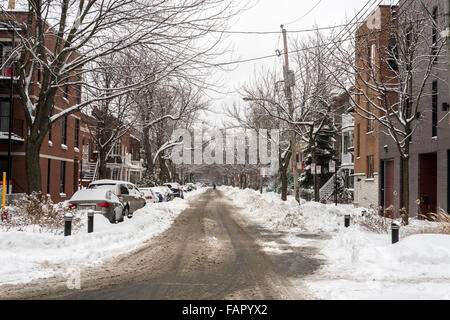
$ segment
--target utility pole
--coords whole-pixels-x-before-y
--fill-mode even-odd
[[[447,27],[445,31],[444,30],[443,35],[446,39],[447,45],[448,52],[447,50],[448,69],[448,78],[447,80],[449,88],[449,95],[450,93],[450,0],[447,0]]]
[[[282,24],[281,26],[283,36],[285,64],[284,69],[284,78],[286,98],[287,98],[289,109],[289,114],[291,118],[291,121],[294,121],[294,106],[292,96],[291,86],[294,84],[290,76],[287,42],[287,34],[286,30]],[[296,200],[299,201],[298,182],[298,176],[296,156],[296,141],[295,126],[291,123],[290,141],[291,153],[291,163],[293,175],[294,187],[294,192]]]

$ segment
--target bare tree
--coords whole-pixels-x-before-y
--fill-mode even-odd
[[[177,1],[155,0],[142,1],[130,0],[81,0],[77,1],[63,0],[30,0],[16,3],[25,13],[14,11],[0,11],[1,19],[10,25],[19,41],[13,56],[18,56],[17,70],[18,82],[18,90],[26,118],[27,131],[26,148],[26,167],[28,191],[42,191],[39,155],[40,148],[51,124],[63,117],[97,101],[108,100],[135,90],[152,79],[137,81],[127,86],[114,88],[99,88],[100,96],[86,96],[84,100],[62,111],[52,113],[56,95],[61,95],[64,86],[88,87],[93,85],[85,81],[88,77],[82,75],[91,72],[99,58],[127,49],[140,54],[150,53],[174,62],[164,74],[190,64],[204,64],[212,55],[217,54],[217,46],[222,36],[210,39],[204,39],[212,29],[224,30],[228,20],[238,12],[235,1],[211,0],[193,0]],[[39,69],[42,76],[41,80],[35,78]]]

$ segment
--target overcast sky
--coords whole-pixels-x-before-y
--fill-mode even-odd
[[[288,33],[291,31],[308,29],[315,26],[324,27],[343,24],[350,19],[366,5],[368,0],[254,0],[255,5],[250,9],[242,13],[234,24],[230,27],[230,31],[281,31],[280,25],[284,24],[288,34],[288,41],[293,37],[299,37],[308,36],[308,33]],[[281,58],[274,57],[261,60],[236,64],[231,72],[218,72],[214,75],[223,82],[223,90],[231,92],[227,94],[210,93],[214,99],[213,108],[214,112],[202,116],[211,124],[220,125],[223,118],[221,111],[224,104],[230,105],[234,102],[244,104],[235,92],[242,84],[250,79],[256,70],[260,70],[261,66],[270,67],[276,67],[282,70],[283,62]],[[251,35],[241,34],[232,34],[225,40],[226,45],[231,45],[234,50],[233,55],[234,60],[246,59],[275,54],[276,49],[283,50],[281,32],[277,34]],[[381,1],[370,1],[366,8],[373,8]],[[221,59],[226,62],[230,57]],[[385,4],[393,1],[384,1]]]

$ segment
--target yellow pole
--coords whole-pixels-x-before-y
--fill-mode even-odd
[[[2,208],[5,209],[5,202],[6,186],[6,172],[3,172],[3,181],[2,198]]]

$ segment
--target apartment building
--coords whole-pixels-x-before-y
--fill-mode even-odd
[[[142,133],[138,130],[134,128],[129,128],[114,144],[109,155],[106,159],[106,179],[129,181],[133,183],[140,181],[146,169],[141,154],[142,149],[141,147]],[[98,151],[94,140],[92,136],[95,132],[97,124],[95,118],[83,114],[82,118],[83,126],[83,131],[82,144],[84,152],[86,153],[85,158],[87,162],[81,171],[81,186],[86,187],[91,181],[99,179],[99,175],[98,171],[99,163]]]
[[[449,169],[450,161],[450,132],[448,74],[448,51],[445,44],[433,66],[432,74],[425,84],[424,91],[420,102],[418,115],[414,125],[416,128],[410,140],[409,175],[409,216],[416,216],[420,213],[436,212],[438,208],[448,211],[450,207],[450,173]],[[404,206],[400,196],[402,189],[402,164],[398,149],[392,138],[384,133],[380,133],[378,150],[380,157],[380,175],[379,204],[386,208],[390,206],[394,206],[394,213],[398,214],[399,209]],[[431,56],[435,54],[433,44],[437,42],[438,30],[444,30],[448,24],[448,16],[449,8],[444,5],[449,2],[434,0],[423,0],[424,5],[437,23],[436,27],[429,20],[429,26],[421,36],[429,39],[428,44],[423,46],[423,54]],[[398,4],[402,11],[398,14],[407,14],[413,10],[424,10],[419,4],[403,1]],[[413,77],[412,90],[417,90],[423,78],[419,72]],[[413,95],[418,93],[413,91]]]
[[[52,125],[42,145],[40,152],[40,163],[43,192],[49,194],[54,202],[58,202],[68,199],[77,189],[81,156],[80,149],[81,114],[77,112],[62,118]],[[11,72],[14,72],[8,63],[4,63],[12,49],[13,39],[11,30],[3,23],[4,27],[0,28],[0,54],[2,61],[2,68],[0,77],[0,172],[8,172],[8,139],[11,95],[14,103],[12,124],[11,167],[12,193],[28,193],[28,188],[25,169],[25,145],[27,137],[26,130],[25,114],[17,87],[17,79],[13,77],[13,82],[11,86]],[[54,103],[54,112],[58,112],[77,104],[81,99],[81,89],[77,86],[68,85],[57,92]],[[39,85],[43,75],[37,70],[33,75],[33,81],[29,91],[31,98],[36,100],[40,91]],[[15,10],[10,12],[8,16],[0,16],[0,23],[13,17],[15,21],[25,21],[28,13]],[[54,45],[51,39],[46,39],[46,43],[50,46]],[[15,42],[18,43],[17,36]]]
[[[388,48],[389,40],[389,28],[391,28],[396,6],[379,5],[368,17],[355,33],[355,64],[357,72],[355,82],[354,131],[354,205],[363,207],[378,206],[379,172],[379,141],[380,125],[370,113],[381,117],[382,113],[378,108],[383,108],[383,100],[380,99],[376,109],[373,105],[373,101],[377,101],[377,93],[371,88],[371,84],[385,76],[390,71],[383,69],[379,69],[380,64],[378,62],[386,52],[380,48]]]

